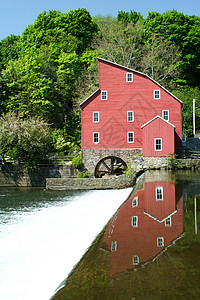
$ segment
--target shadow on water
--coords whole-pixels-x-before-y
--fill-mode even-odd
[[[139,181],[127,200],[115,214],[68,277],[62,284],[61,288],[52,299],[56,300],[63,299],[109,299],[195,299],[200,299],[200,289],[199,285],[200,271],[200,236],[199,232],[200,216],[200,185],[199,174],[188,172],[169,173],[155,171],[157,172],[147,172]]]

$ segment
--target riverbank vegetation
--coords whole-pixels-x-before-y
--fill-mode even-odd
[[[78,9],[64,13],[54,10],[40,13],[33,24],[28,26],[20,36],[11,35],[0,42],[0,114],[15,113],[23,122],[31,117],[42,120],[49,125],[51,132],[51,143],[54,153],[61,155],[72,155],[80,151],[81,131],[81,125],[79,104],[98,88],[98,73],[97,56],[145,73],[150,76],[172,92],[183,101],[183,130],[188,136],[192,135],[192,98],[200,99],[200,18],[196,16],[188,16],[174,10],[163,13],[149,12],[146,18],[136,11],[119,11],[117,17],[98,15],[92,18],[89,12],[85,9]],[[200,127],[200,110],[196,109],[196,127]]]

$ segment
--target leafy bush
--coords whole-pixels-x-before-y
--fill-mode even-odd
[[[25,120],[21,119],[19,116],[12,112],[6,113],[8,114],[3,114],[0,120],[0,152],[2,155],[6,155],[12,158],[17,162],[23,162],[28,167],[34,167],[44,160],[48,154],[51,150],[52,143],[51,142],[51,131],[49,125],[40,117],[36,118],[30,117]]]
[[[73,165],[76,169],[81,170],[83,168],[83,164],[80,156],[78,155],[77,155],[73,158],[72,163]]]

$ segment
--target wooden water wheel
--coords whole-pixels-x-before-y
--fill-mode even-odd
[[[111,175],[119,175],[123,173],[123,172],[127,167],[126,163],[120,158],[113,156],[109,156],[100,160],[97,164],[95,170],[95,176],[96,178],[100,178],[106,174]]]

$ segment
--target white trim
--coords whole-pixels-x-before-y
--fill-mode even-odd
[[[160,220],[148,213],[144,211],[144,214],[156,221],[160,223],[162,223],[168,218],[172,216],[177,213],[177,210],[174,211],[174,212],[169,215],[165,218],[161,220]]]
[[[141,128],[142,128],[146,126],[152,122],[156,119],[159,118],[168,124],[175,128],[176,128],[176,126],[162,118],[162,117],[158,115],[156,116],[141,126]]]
[[[127,122],[134,122],[134,111],[127,111]],[[131,119],[133,120],[129,120],[129,116],[130,118],[129,113],[131,113]]]
[[[126,75],[126,82],[133,82],[133,73],[131,72],[127,72]],[[130,80],[127,79],[132,79]],[[130,75],[131,75],[131,76],[130,77]]]
[[[99,123],[99,116],[99,112],[95,111],[94,113],[93,111],[93,123]],[[97,114],[97,118],[98,120],[96,122],[95,119],[95,114]]]
[[[134,143],[134,136],[134,132],[127,132],[127,142],[130,143]],[[129,139],[130,137],[129,134],[133,134],[133,136],[132,135],[131,140],[133,138],[133,141],[130,141]]]
[[[93,139],[93,144],[99,144],[100,140],[100,136],[99,132],[93,132]],[[95,142],[94,139],[97,138],[98,140],[98,142]],[[96,133],[97,135],[97,137],[94,136]]]
[[[161,85],[149,76],[146,74],[127,67],[125,67],[119,64],[111,62],[107,60],[103,59],[99,57],[97,57],[98,60],[103,61],[110,64],[117,66],[126,70],[130,72],[136,73],[144,76],[149,79],[153,82],[157,84],[158,86],[164,90],[179,102],[182,104],[184,103],[174,95]]]
[[[169,110],[162,110],[162,118],[167,121],[169,121]],[[164,116],[164,112],[167,112],[167,115],[168,119],[165,119]]]
[[[101,100],[107,100],[108,98],[108,94],[106,90],[102,90],[101,93]],[[104,97],[105,97],[105,98],[104,99]]]

